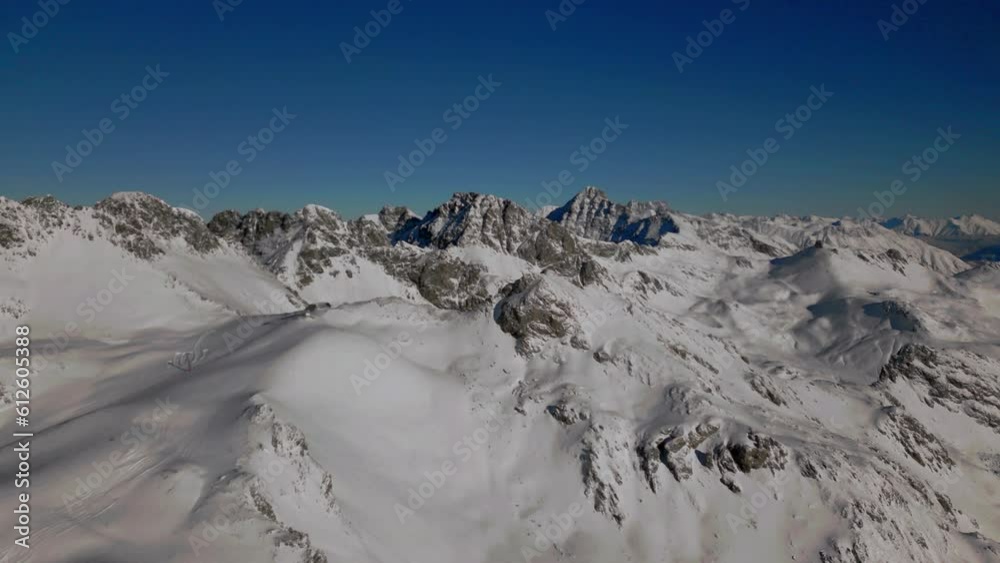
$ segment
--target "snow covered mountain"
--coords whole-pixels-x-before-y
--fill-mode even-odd
[[[983,261],[996,261],[1000,244],[1000,223],[978,215],[967,215],[944,219],[928,219],[907,215],[901,218],[895,218],[884,221],[882,225],[897,232],[921,238],[930,244],[948,250],[970,262]]]
[[[875,224],[817,217],[689,216],[661,202],[616,203],[589,187],[562,206],[539,215],[497,196],[460,192],[422,217],[399,206],[351,220],[314,204],[292,213],[259,210],[221,213],[207,221],[146,194],[118,193],[92,207],[69,207],[51,198],[0,199],[0,334],[10,351],[15,326],[29,324],[33,343],[31,561],[482,563],[501,561],[658,562],[987,562],[1000,560],[1000,272],[993,264],[971,265],[917,237]],[[13,353],[2,355],[0,425],[14,433]],[[0,487],[0,504],[12,514],[18,490],[7,479]],[[1,470],[16,473],[15,441],[4,440]],[[2,535],[10,555],[16,531],[7,526]]]
[[[1000,236],[1000,224],[982,216],[974,214],[943,219],[934,219],[922,218],[911,215],[887,220],[881,223],[887,228],[913,236],[918,236],[953,239],[958,238],[978,238],[992,236]]]
[[[669,208],[664,202],[630,202],[626,205],[617,204],[609,200],[604,192],[594,187],[588,187],[578,194],[563,206],[550,212],[547,216],[551,221],[561,224],[576,234],[591,239],[615,242],[629,241],[641,245],[654,245],[666,234],[679,232],[669,213]]]

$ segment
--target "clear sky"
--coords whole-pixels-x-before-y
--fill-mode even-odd
[[[589,183],[604,188],[614,199],[661,199],[684,211],[853,215],[899,178],[906,188],[885,213],[939,216],[976,212],[1000,219],[997,163],[1000,156],[1000,3],[988,0],[851,0],[821,1],[709,0],[700,2],[587,0],[559,19],[560,0],[402,0],[387,25],[372,23],[371,11],[387,10],[390,0],[317,2],[245,0],[219,16],[224,1],[42,0],[55,15],[42,17],[38,0],[4,0],[0,5],[0,109],[0,194],[15,198],[50,193],[69,203],[91,204],[114,191],[141,189],[179,206],[194,207],[195,194],[232,160],[240,171],[200,209],[204,216],[227,208],[295,209],[314,202],[354,216],[394,202],[424,211],[458,191],[490,192],[527,203],[566,170],[559,203]],[[738,191],[720,197],[718,183],[773,137],[778,147]],[[777,122],[810,100],[810,86],[833,92],[787,139]],[[916,180],[902,169],[907,160],[934,146],[940,127],[961,135],[937,145],[946,148]],[[390,190],[385,172],[399,173],[399,159],[418,149],[415,139],[429,139],[410,176]],[[110,132],[79,162],[65,148],[88,143],[82,130],[99,130],[103,119]],[[917,10],[895,29],[879,28],[879,19],[892,23],[893,4]],[[676,59],[702,31],[703,47],[678,70]],[[257,142],[263,150],[240,144],[274,124]],[[292,121],[273,120],[273,108],[287,108]],[[476,108],[462,117],[452,106],[463,101]],[[617,118],[628,127],[612,132],[604,120]],[[574,154],[583,144],[604,150],[599,154]],[[343,44],[361,45],[346,61]],[[366,25],[378,35],[354,38]],[[162,71],[147,79],[147,67]],[[493,87],[478,87],[492,75]]]

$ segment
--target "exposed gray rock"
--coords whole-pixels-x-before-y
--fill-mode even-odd
[[[207,224],[208,228],[217,235],[240,245],[265,265],[269,265],[277,253],[285,248],[301,226],[294,216],[288,213],[256,209],[242,215],[232,209],[218,213]]]
[[[882,301],[884,302],[872,303],[864,306],[863,311],[869,316],[888,320],[892,328],[899,331],[910,332],[915,332],[924,330],[925,328],[922,322],[916,314],[906,305],[896,301]]]
[[[539,229],[519,246],[516,252],[518,256],[547,270],[554,271],[571,279],[581,287],[607,280],[607,270],[592,258],[569,231],[556,223],[545,222],[540,225]]]
[[[450,200],[430,212],[420,221],[409,222],[393,237],[395,241],[402,241],[421,246],[428,246],[443,249],[453,246],[481,246],[512,254],[538,226],[541,220],[525,209],[509,200],[490,195],[471,193],[455,193]]]
[[[410,221],[419,221],[419,217],[412,211],[408,208],[400,206],[385,206],[379,211],[378,216],[380,221],[386,231],[392,233],[404,229]]]
[[[560,423],[567,426],[583,421],[588,420],[590,415],[587,411],[565,401],[560,401],[547,407],[546,412]]]
[[[952,351],[942,354],[922,344],[907,344],[900,349],[880,371],[876,387],[888,391],[895,382],[908,382],[929,407],[940,406],[954,412],[962,412],[980,424],[1000,433],[1000,364],[986,357],[964,351]]]
[[[516,254],[528,261],[547,269],[551,269],[566,275],[572,275],[579,271],[579,263],[586,256],[578,245],[575,238],[569,231],[557,224],[549,222],[543,225],[517,248]]]
[[[568,202],[550,213],[548,219],[562,225],[577,235],[599,241],[617,242],[630,241],[639,245],[650,246],[657,245],[666,234],[679,232],[678,227],[669,213],[669,208],[664,202],[638,202],[632,201],[624,205],[611,202],[603,191],[593,187],[587,187]]]
[[[906,455],[922,466],[935,470],[945,470],[955,465],[946,448],[937,437],[915,418],[904,412],[899,407],[891,406],[884,409],[885,416],[880,419],[877,428],[883,434],[899,444],[902,448]]]
[[[68,222],[68,216],[71,210],[69,206],[50,195],[36,197],[29,197],[21,201],[24,206],[32,209],[36,211],[39,224],[44,229],[49,230],[65,226]]]
[[[905,274],[905,267],[907,263],[907,260],[899,250],[893,248],[888,250],[884,254],[884,256],[891,265],[893,269],[900,273]]]
[[[681,291],[668,282],[653,274],[640,270],[636,270],[635,272],[631,272],[622,279],[622,285],[629,288],[641,297],[647,299],[661,293],[666,293],[678,297],[682,295]]]
[[[580,332],[580,324],[576,318],[571,304],[559,296],[544,276],[534,275],[526,275],[516,281],[509,284],[502,289],[500,294],[501,298],[494,310],[494,318],[503,331],[516,338],[518,351],[524,354],[537,352],[545,340],[570,338],[574,346],[583,347],[578,337]]]
[[[728,450],[737,468],[745,474],[757,469],[769,469],[773,471],[781,470],[785,468],[788,456],[784,449],[777,441],[770,437],[760,435],[750,430],[747,435],[748,443],[736,443],[728,445]]]
[[[350,254],[367,257],[371,253],[390,244],[390,233],[381,221],[364,217],[346,222],[337,213],[319,206],[309,205],[293,214],[256,209],[243,215],[231,210],[218,213],[208,224],[208,228],[217,235],[241,246],[264,266],[276,273],[284,272],[286,253],[296,244],[300,245],[295,261],[294,279],[300,288],[310,285],[318,275],[329,272],[334,268],[334,259]],[[354,274],[350,268],[343,271],[349,278]],[[354,264],[354,259],[348,259],[344,267]],[[331,275],[338,275],[342,269],[335,269]]]
[[[0,222],[0,247],[10,249],[18,246],[25,241],[24,240],[17,229],[11,224]]]
[[[104,227],[110,230],[112,240],[136,256],[145,259],[150,259],[164,253],[162,246],[164,240],[181,238],[195,251],[203,254],[220,248],[220,241],[197,216],[173,208],[160,199],[146,194],[135,192],[121,192],[113,195],[97,203],[94,208],[96,216]]]
[[[616,462],[627,449],[625,445],[610,441],[607,436],[610,434],[603,425],[592,421],[582,439],[580,457],[582,475],[585,494],[592,499],[594,508],[598,512],[612,519],[620,528],[623,524],[626,516],[621,506],[618,490],[624,483],[623,470]]]
[[[707,423],[702,423],[687,432],[677,430],[669,437],[661,441],[657,445],[659,459],[668,469],[677,481],[682,481],[690,477],[692,473],[692,466],[695,451],[705,440],[714,435],[719,429],[718,425]]]
[[[786,403],[777,387],[772,380],[768,377],[758,373],[752,372],[747,376],[748,382],[753,390],[777,406],[781,406]]]
[[[479,265],[466,263],[444,255],[430,254],[415,264],[411,271],[411,279],[423,297],[439,308],[469,311],[482,308],[493,300],[485,279],[486,269]]]

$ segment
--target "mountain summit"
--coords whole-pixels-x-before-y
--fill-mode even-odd
[[[567,227],[571,232],[589,239],[617,242],[630,241],[640,245],[648,246],[657,244],[663,235],[680,232],[669,214],[669,208],[664,202],[630,202],[624,205],[611,202],[604,192],[594,187],[587,187],[564,205],[547,214],[548,219]]]

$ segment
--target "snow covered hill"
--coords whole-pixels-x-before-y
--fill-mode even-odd
[[[423,216],[396,206],[351,221],[314,204],[295,212],[225,211],[206,221],[146,194],[118,193],[92,207],[70,208],[51,198],[0,201],[0,325],[4,349],[13,349],[12,327],[30,324],[37,359],[31,423],[33,433],[31,561],[490,563],[501,561],[656,562],[992,562],[1000,558],[1000,270],[990,264],[973,266],[919,238],[867,222],[811,217],[694,216],[659,202],[614,203],[600,190],[589,187],[562,206],[537,215],[497,196],[461,192]],[[11,354],[2,354],[0,424],[9,437],[14,430]],[[15,442],[6,439],[0,454],[0,471],[16,473]],[[17,491],[7,479],[0,487],[1,509],[13,513]],[[0,535],[12,547],[14,529]]]

